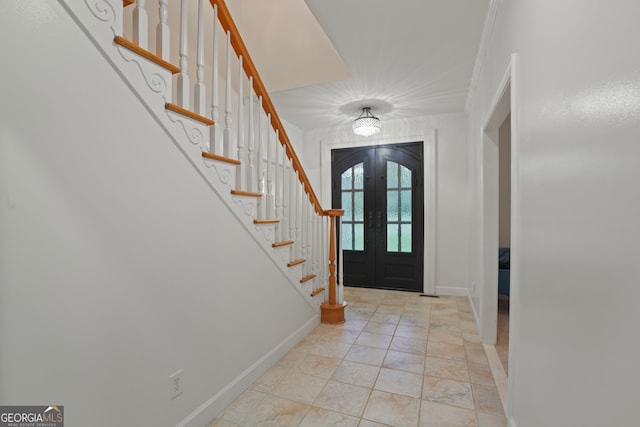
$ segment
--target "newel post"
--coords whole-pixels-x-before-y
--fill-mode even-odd
[[[321,305],[321,322],[331,324],[340,324],[345,322],[344,310],[346,306],[346,303],[338,301],[337,296],[336,265],[336,234],[335,230],[336,218],[344,215],[344,210],[333,209],[326,212],[330,219],[330,223],[329,232],[330,236],[329,245],[329,280],[328,287],[329,299]]]

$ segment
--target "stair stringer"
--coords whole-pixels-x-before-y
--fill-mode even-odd
[[[285,264],[290,261],[289,248],[273,248],[275,224],[258,225],[253,223],[257,209],[257,199],[253,197],[231,195],[235,180],[235,164],[202,158],[202,152],[207,150],[207,142],[208,126],[165,109],[165,104],[172,101],[172,76],[171,72],[125,48],[114,43],[114,37],[122,34],[123,13],[121,0],[57,0],[59,2],[111,66],[119,75],[181,153],[246,230],[269,258],[310,306],[318,312],[323,293],[311,298],[309,290],[311,285],[299,284],[300,277]]]

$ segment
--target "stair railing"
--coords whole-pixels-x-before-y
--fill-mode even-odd
[[[176,104],[167,103],[167,109],[191,115],[209,126],[208,141],[202,141],[203,156],[236,164],[234,197],[254,197],[258,199],[254,223],[276,223],[274,247],[289,246],[291,265],[303,264],[301,284],[313,279],[311,295],[321,293],[328,285],[328,299],[321,305],[323,322],[340,323],[344,321],[344,303],[336,282],[336,259],[339,249],[336,245],[336,228],[343,210],[323,209],[314,191],[227,6],[223,0],[209,0],[210,8],[206,6],[205,0],[198,0],[196,19],[189,19],[194,15],[186,7],[195,5],[192,1],[180,0],[178,42],[179,67],[174,71]],[[178,0],[157,0],[158,20],[155,33],[156,56],[171,64],[170,44],[174,33],[170,27]],[[150,0],[123,0],[123,7],[131,5],[132,39],[142,49],[149,49],[149,14],[146,9]],[[195,38],[195,43],[188,43]]]

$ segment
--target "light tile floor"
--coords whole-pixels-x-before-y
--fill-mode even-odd
[[[462,297],[427,298],[414,293],[356,288],[345,288],[345,300],[349,302],[344,325],[320,325],[227,407],[208,427],[243,426],[346,426],[377,427],[381,426],[460,427],[503,427],[507,425],[502,405],[483,346],[480,342],[468,301]]]

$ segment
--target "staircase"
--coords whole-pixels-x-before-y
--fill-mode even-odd
[[[224,1],[114,0],[59,0],[127,84],[215,195],[220,198],[261,248],[273,261],[310,305],[322,312],[322,322],[339,324],[345,320],[341,289],[336,285],[336,246],[334,229],[343,211],[324,210],[321,206]]]

